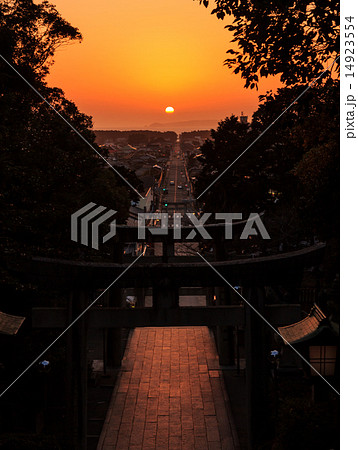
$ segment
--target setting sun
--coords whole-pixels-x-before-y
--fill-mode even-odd
[[[173,113],[174,112],[174,108],[170,106],[168,106],[167,108],[166,106],[165,112],[168,113]]]

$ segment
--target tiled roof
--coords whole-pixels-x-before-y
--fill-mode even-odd
[[[0,311],[0,334],[12,335],[16,335],[16,334],[20,328],[25,319],[25,317],[15,316],[4,313]]]
[[[285,344],[294,344],[311,338],[319,333],[322,326],[322,322],[326,321],[326,317],[319,307],[315,304],[311,310],[308,316],[302,320],[296,323],[286,326],[282,327],[278,327],[278,330],[285,342]]]

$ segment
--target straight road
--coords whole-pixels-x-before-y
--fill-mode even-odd
[[[194,205],[195,202],[192,195],[190,180],[188,178],[188,173],[180,147],[179,141],[174,146],[169,159],[167,166],[166,176],[164,180],[163,186],[166,190],[167,194],[163,195],[160,207],[161,212],[168,212],[169,216],[169,226],[173,226],[173,218],[175,213],[180,213],[182,216],[182,224],[185,225],[191,224],[189,220],[184,214],[188,212],[195,212]],[[197,243],[187,242],[175,243],[175,255],[180,256],[196,255],[196,252],[199,248]]]
[[[176,143],[171,153],[167,166],[167,170],[163,185],[162,186],[167,190],[167,194],[163,195],[162,200],[161,211],[170,213],[171,219],[174,212],[186,213],[186,211],[191,212],[193,211],[193,199],[191,194],[190,181],[187,177],[187,172],[182,153],[180,149],[180,144]],[[166,202],[169,206],[164,206]]]

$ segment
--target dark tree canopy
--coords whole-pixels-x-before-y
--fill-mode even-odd
[[[273,127],[256,143],[257,149],[262,155],[266,155],[262,160],[270,169],[268,173],[272,188],[282,192],[285,199],[291,203],[292,207],[296,208],[299,215],[298,227],[323,239],[335,236],[339,228],[338,222],[339,210],[339,112],[337,106],[339,102],[339,81],[329,80],[324,87],[316,86],[307,91],[303,101],[298,101],[281,118],[279,127]],[[261,133],[297,96],[303,88],[299,86],[288,88],[280,88],[276,94],[270,92],[261,97],[261,104],[252,119],[252,128],[253,138]]]
[[[287,210],[295,211],[296,229],[325,238],[335,236],[338,228],[336,217],[338,209],[339,119],[337,106],[339,93],[338,75],[334,72],[339,70],[338,60],[332,64],[339,55],[339,0],[198,0],[206,7],[212,6],[212,13],[220,19],[231,18],[233,23],[226,26],[233,34],[234,49],[227,51],[232,56],[224,62],[244,79],[246,88],[257,88],[260,78],[279,74],[284,87],[274,93],[270,91],[260,98],[260,106],[254,114],[246,137],[236,144],[231,131],[227,129],[228,119],[220,123],[217,131],[212,134],[213,141],[203,146],[203,172],[196,183],[199,190],[208,186],[223,170],[222,157],[217,157],[217,149],[227,156],[227,165],[234,161],[242,149],[242,144],[256,142],[205,194],[205,202],[212,205],[220,197],[219,204],[231,194],[231,201],[242,208],[258,206],[272,212],[276,216],[288,217]],[[298,102],[294,102],[303,91],[303,85],[312,82],[332,65]],[[227,148],[222,148],[217,139],[218,135],[224,133],[220,141],[227,139]],[[273,192],[279,194],[274,203],[268,201]],[[242,195],[242,187],[246,188],[247,196]]]
[[[202,156],[198,157],[198,159],[202,165],[202,171],[195,186],[195,192],[196,196],[200,195],[229,165],[234,160],[243,152],[249,143],[251,138],[248,124],[244,124],[240,122],[237,116],[232,115],[219,122],[217,130],[211,130],[211,140],[206,140],[201,149]],[[213,187],[207,191],[203,197],[205,205],[205,209],[209,211],[224,211],[249,212],[255,201],[259,198],[258,191],[262,190],[262,186],[257,182],[256,171],[256,153],[251,153],[241,158],[239,163],[225,173],[223,177],[217,181]]]
[[[201,198],[205,210],[210,211],[215,210],[243,212],[259,212],[265,210],[270,221],[270,228],[280,239],[296,234],[302,237],[315,235],[323,239],[334,236],[338,229],[339,201],[339,118],[337,108],[339,93],[339,82],[330,80],[324,87],[312,87],[306,94],[305,101],[297,102],[281,117],[279,127],[273,127],[258,140]],[[302,90],[301,85],[288,88],[280,88],[276,94],[269,92],[261,98],[261,104],[253,116],[250,126],[241,124],[236,116],[229,117],[219,123],[217,130],[212,130],[211,137],[201,148],[202,171],[195,186],[197,196],[206,188],[248,147],[297,96]]]
[[[72,245],[69,236],[69,218],[72,213],[90,201],[99,203],[118,211],[117,219],[125,221],[133,194],[120,178],[111,171],[87,144],[80,139],[71,129],[18,75],[10,66],[0,59],[0,191],[0,219],[2,230],[0,245],[2,254],[37,254],[41,253],[63,255],[67,251],[76,254],[78,246]],[[54,7],[46,1],[36,4],[30,0],[9,0],[0,3],[0,43],[1,53],[37,90],[92,146],[96,147],[91,117],[79,111],[76,105],[65,97],[61,89],[48,87],[45,79],[57,47],[82,39],[79,31],[62,18]],[[118,168],[126,176],[130,176],[132,184],[139,187],[139,180],[124,168]]]
[[[6,0],[1,2],[0,7],[0,46],[2,55],[13,63],[21,72],[25,76],[30,76],[32,71],[31,81],[34,75],[42,79],[47,74],[52,63],[54,54],[57,48],[75,41],[81,41],[82,37],[78,29],[74,27],[61,17],[55,7],[47,1],[37,4],[31,0]]]
[[[219,19],[223,19],[227,16],[233,16],[232,24],[226,26],[233,34],[232,41],[237,47],[227,51],[232,56],[224,62],[237,73],[246,80],[245,87],[257,88],[260,77],[280,74],[282,82],[287,86],[299,83],[307,83],[316,78],[339,54],[339,0],[216,0],[211,3],[207,0],[198,0],[206,7],[215,2],[211,13],[216,14]],[[328,77],[333,70],[338,70],[338,62],[327,72],[323,78]]]

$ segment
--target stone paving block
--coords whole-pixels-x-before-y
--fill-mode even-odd
[[[181,440],[182,448],[185,449],[193,449],[195,444],[195,440],[192,431],[183,430],[182,437],[182,442]]]
[[[205,438],[206,441],[207,439],[207,433],[205,425],[205,423],[201,426],[194,425],[194,433],[195,437],[201,437]]]
[[[128,428],[124,426],[124,428],[122,423],[120,429],[120,430],[118,435],[116,447],[117,448],[121,449],[128,448],[130,440],[131,432],[131,423]],[[106,449],[106,445],[105,445],[101,448]]]
[[[213,416],[205,416],[206,429],[208,442],[220,442],[220,436],[217,419]]]
[[[222,448],[222,447],[221,443],[217,442],[209,442],[208,445],[208,449],[211,450],[221,450]]]
[[[215,404],[214,402],[208,402],[204,401],[203,406],[204,404],[204,415],[207,416],[214,416],[216,415]]]
[[[169,441],[169,450],[181,450],[181,438],[177,436],[170,436]]]
[[[195,435],[194,440],[194,446],[195,450],[207,450],[208,448],[208,440],[207,442],[206,436],[199,436]]]
[[[169,416],[167,415],[164,416],[160,415],[158,416],[157,429],[157,440],[159,437],[163,437],[168,436],[169,428]]]

